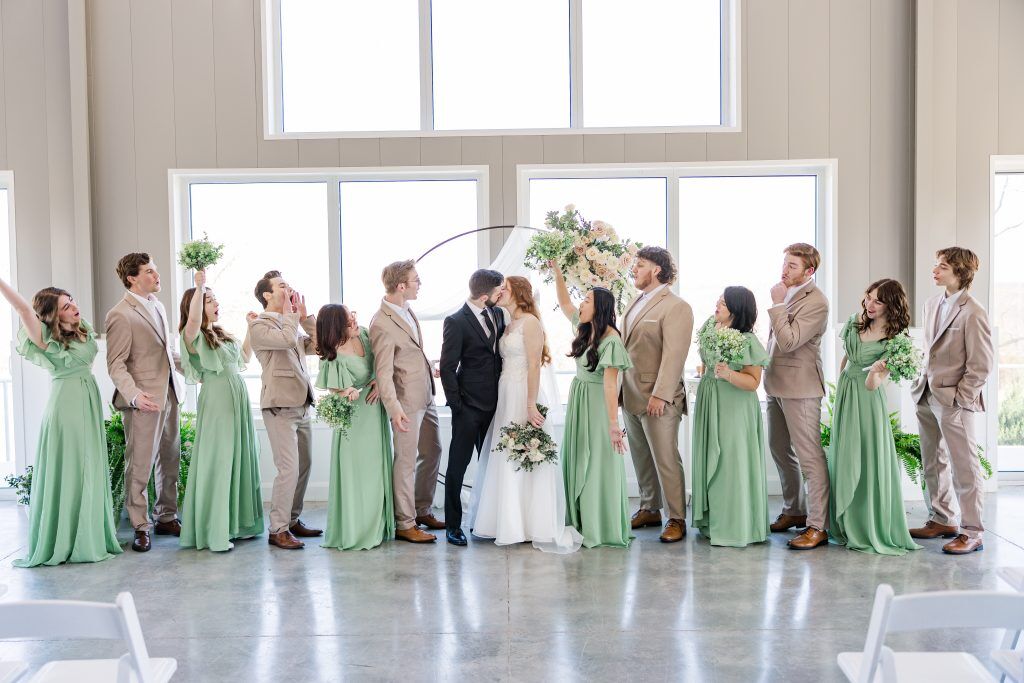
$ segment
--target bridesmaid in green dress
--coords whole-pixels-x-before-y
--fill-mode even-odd
[[[588,548],[602,546],[628,547],[632,539],[623,455],[626,451],[624,435],[618,419],[619,374],[633,366],[615,324],[615,298],[609,290],[597,286],[590,291],[578,309],[573,305],[563,275],[554,261],[548,264],[554,274],[560,308],[577,329],[569,356],[576,358],[577,372],[571,385],[566,414],[561,456],[567,502],[567,521],[583,535],[583,545]]]
[[[321,361],[316,386],[342,395],[357,403],[348,435],[333,433],[327,523],[323,547],[344,550],[373,548],[396,535],[392,496],[392,446],[388,417],[379,399],[374,376],[374,358],[367,329],[358,326],[355,312],[342,305],[330,304],[322,307],[317,316],[317,336]]]
[[[240,372],[251,353],[247,337],[240,348],[237,341],[215,323],[219,320],[219,305],[212,291],[206,288],[206,272],[198,271],[195,275],[196,287],[185,291],[181,301],[179,331],[181,336],[182,368],[189,384],[203,384],[199,394],[195,437],[183,505],[180,546],[224,552],[233,548],[232,539],[249,539],[264,532],[264,518],[259,466],[259,447],[253,424],[249,396]]]
[[[701,359],[705,369],[698,387],[694,419],[692,465],[692,525],[714,545],[740,547],[767,540],[769,533],[764,447],[764,432],[759,401],[756,392],[769,357],[761,343],[751,331],[757,318],[756,300],[752,292],[745,287],[727,287],[717,303],[714,315],[705,322],[698,335]],[[727,364],[720,361],[710,342],[715,330],[732,327],[742,333],[747,346],[738,362]]]
[[[901,555],[920,548],[909,534],[902,497],[900,470],[884,393],[880,389],[889,373],[882,358],[885,342],[906,330],[910,322],[910,309],[906,294],[900,283],[891,279],[882,279],[868,286],[862,304],[862,313],[851,316],[841,332],[845,353],[836,391],[828,462],[831,490],[829,509],[829,533],[833,541],[854,550],[889,555]]]
[[[53,378],[50,396],[42,420],[30,494],[28,556],[13,563],[18,567],[101,561],[123,552],[116,538],[101,399],[91,368],[98,349],[93,328],[83,319],[71,295],[62,289],[47,287],[36,294],[31,305],[7,283],[0,279],[0,291],[18,313],[23,325],[18,334],[17,352],[31,362],[47,370]]]

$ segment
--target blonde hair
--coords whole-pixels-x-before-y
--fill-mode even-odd
[[[394,262],[388,265],[383,269],[381,278],[387,293],[392,294],[396,292],[399,285],[407,281],[408,275],[415,269],[416,261],[411,260],[400,261]]]
[[[812,245],[805,243],[794,243],[784,249],[784,253],[799,258],[803,261],[805,269],[813,268],[816,272],[820,265],[821,257],[819,251]]]

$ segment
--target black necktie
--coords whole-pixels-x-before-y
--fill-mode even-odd
[[[485,308],[482,312],[486,327],[488,331],[488,335],[489,339],[493,340],[496,335],[496,329],[494,324],[491,318],[489,309]]]

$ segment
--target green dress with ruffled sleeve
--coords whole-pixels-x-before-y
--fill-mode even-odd
[[[691,525],[710,541],[711,545],[739,547],[766,541],[769,535],[769,521],[765,467],[764,430],[757,393],[740,389],[713,374],[719,359],[705,338],[716,325],[713,317],[702,326],[699,334],[701,359],[706,369],[698,387],[693,422]],[[728,365],[737,372],[747,366],[767,366],[770,357],[756,336],[749,332],[743,334],[747,345],[739,361]]]
[[[116,537],[101,397],[91,367],[98,350],[93,328],[83,320],[82,324],[88,333],[85,342],[74,341],[66,348],[53,338],[48,327],[42,324],[42,338],[46,349],[35,346],[24,329],[19,330],[17,353],[50,373],[52,381],[49,399],[43,416],[34,466],[30,495],[28,555],[14,562],[17,567],[60,564],[66,562],[93,562],[105,560],[122,552]]]
[[[620,336],[608,334],[598,346],[599,361],[595,371],[588,370],[586,354],[576,359],[577,373],[570,386],[560,458],[562,464],[567,504],[567,522],[582,534],[584,547],[610,546],[627,547],[632,539],[627,495],[624,456],[615,451],[611,442],[603,385],[605,368],[617,368],[621,372],[633,367]],[[578,315],[573,318],[574,327],[579,325]]]
[[[255,433],[248,393],[240,373],[243,367],[239,344],[234,341],[225,341],[213,349],[201,332],[186,346],[184,332],[181,336],[182,367],[187,382],[200,385],[195,437],[182,509],[181,546],[218,551],[231,550],[233,539],[249,538],[263,533],[265,527],[259,464],[259,444]]]
[[[864,370],[881,358],[884,352],[884,341],[862,342],[853,315],[840,332],[847,360],[837,384],[830,442],[827,459],[831,491],[829,502],[829,534],[834,542],[855,550],[886,555],[904,555],[907,551],[920,549],[909,534],[902,494],[900,468],[883,388],[869,390],[865,383],[867,374]]]
[[[341,390],[354,387],[360,390],[348,434],[344,436],[335,430],[332,440],[327,523],[322,547],[344,550],[370,549],[395,536],[395,529],[392,487],[392,443],[388,417],[381,402],[367,404],[368,386],[374,378],[374,358],[367,329],[359,329],[364,356],[338,354],[334,360],[321,360],[316,388]]]

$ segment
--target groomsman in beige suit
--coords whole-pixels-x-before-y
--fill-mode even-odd
[[[764,374],[764,384],[767,397],[767,426],[770,450],[779,472],[783,495],[783,510],[771,527],[772,532],[782,532],[794,527],[806,527],[805,531],[788,542],[790,548],[799,550],[813,548],[828,542],[826,528],[830,487],[826,459],[820,440],[821,403],[825,390],[820,344],[828,323],[829,306],[827,299],[812,279],[820,264],[820,255],[816,248],[806,243],[798,243],[786,247],[781,281],[771,289],[772,306],[768,310],[770,325],[768,348],[770,363]]]
[[[640,295],[630,304],[624,315],[624,339],[633,367],[625,372],[620,397],[629,446],[637,475],[641,498],[639,510],[632,517],[632,528],[661,525],[662,493],[668,514],[668,521],[660,537],[661,542],[678,542],[686,536],[684,471],[678,446],[678,433],[682,415],[688,413],[683,373],[693,331],[693,315],[690,305],[670,291],[677,271],[671,252],[663,248],[650,246],[639,250],[632,274]]]
[[[291,288],[278,271],[269,271],[256,284],[255,295],[265,311],[249,321],[249,332],[252,348],[262,368],[261,410],[277,471],[272,490],[268,543],[283,549],[301,549],[305,544],[296,537],[317,537],[323,530],[306,527],[300,519],[311,467],[311,431],[310,408],[314,401],[313,389],[306,367],[305,356],[316,354],[315,316],[307,315],[305,299]]]
[[[135,532],[132,550],[145,552],[151,549],[150,531],[154,528],[149,519],[147,490],[151,472],[155,469],[156,500],[154,505],[155,533],[162,535],[180,536],[180,523],[176,517],[180,456],[179,403],[184,399],[184,385],[176,372],[181,370],[180,357],[173,349],[166,310],[156,296],[160,289],[160,274],[147,253],[130,253],[121,258],[115,271],[128,292],[106,315],[107,368],[115,387],[112,404],[122,413],[126,432],[125,507]]]
[[[437,413],[434,404],[435,385],[432,367],[423,350],[422,334],[418,320],[409,306],[409,301],[416,300],[421,283],[413,260],[394,262],[383,269],[382,278],[386,293],[379,310],[370,321],[369,334],[375,358],[375,370],[380,398],[389,416],[393,430],[394,448],[393,483],[397,538],[415,543],[432,543],[436,537],[419,529],[419,524],[435,530],[445,529],[445,523],[434,516],[431,510],[438,474],[441,451]]]
[[[938,251],[933,273],[934,284],[945,289],[925,303],[925,348],[926,368],[911,390],[917,406],[924,473],[930,499],[931,514],[924,527],[909,530],[912,536],[920,539],[953,538],[942,550],[948,554],[966,554],[983,549],[983,482],[975,430],[976,414],[985,410],[982,390],[992,370],[994,354],[990,325],[986,310],[967,292],[980,265],[978,257],[968,249],[950,247]],[[954,496],[959,506],[959,520],[954,505]]]

